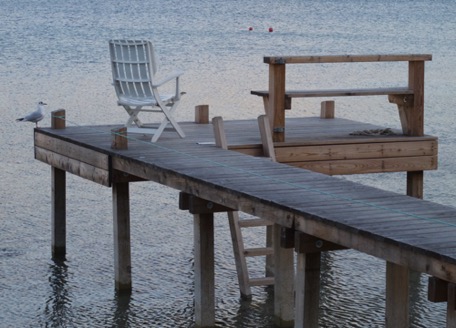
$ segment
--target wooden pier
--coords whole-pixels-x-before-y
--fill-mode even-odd
[[[53,113],[52,128],[35,129],[35,158],[52,166],[52,242],[53,258],[64,258],[66,251],[66,218],[65,207],[66,172],[112,188],[115,266],[115,286],[118,291],[130,292],[132,284],[130,237],[129,184],[138,181],[155,182],[182,191],[178,206],[194,215],[195,275],[195,320],[197,327],[215,326],[214,271],[214,213],[240,211],[268,220],[273,223],[274,273],[274,315],[278,326],[318,327],[320,252],[349,248],[386,260],[386,328],[404,328],[409,326],[409,271],[429,274],[429,301],[447,303],[447,328],[456,326],[456,209],[422,200],[423,190],[423,171],[437,169],[437,137],[424,135],[424,61],[432,59],[430,55],[385,55],[373,56],[266,57],[264,62],[270,65],[269,90],[251,92],[264,98],[266,114],[273,120],[264,120],[259,131],[256,120],[225,121],[223,148],[220,148],[220,135],[214,133],[208,118],[207,106],[197,106],[195,122],[180,123],[187,137],[179,140],[173,132],[165,131],[158,143],[150,143],[144,135],[129,135],[119,126],[103,126],[65,127],[65,112]],[[354,90],[287,91],[285,87],[285,65],[300,63],[375,62],[380,61],[408,61],[409,71],[407,87]],[[402,131],[384,134],[358,133],[362,131],[381,131],[386,128],[334,117],[334,101],[322,101],[321,117],[286,119],[285,112],[294,97],[363,96],[368,95],[387,95],[390,102],[397,104]],[[407,171],[407,195],[401,195],[336,178],[329,175]],[[272,150],[277,162],[261,157]],[[270,140],[261,137],[270,127]],[[294,253],[297,260],[295,273]]]
[[[69,172],[113,189],[115,264],[116,289],[130,291],[132,282],[131,271],[129,222],[129,182],[145,180],[155,182],[180,190],[190,201],[195,224],[195,289],[196,323],[200,326],[214,326],[214,299],[213,212],[238,210],[275,222],[275,250],[280,260],[276,262],[275,274],[276,284],[275,297],[275,314],[278,324],[286,326],[295,321],[296,327],[315,327],[318,299],[319,255],[321,251],[343,248],[351,248],[387,261],[387,304],[386,327],[408,327],[408,270],[427,273],[432,276],[430,294],[433,300],[448,301],[448,327],[456,327],[455,296],[456,270],[456,209],[369,187],[261,158],[218,148],[210,144],[214,140],[210,124],[183,123],[187,139],[176,139],[174,133],[165,133],[159,143],[152,144],[145,139],[129,137],[127,149],[113,149],[112,126],[97,126],[35,129],[35,158],[52,166],[53,200],[53,244],[54,256],[65,256],[65,172]],[[225,122],[229,140],[236,129],[255,131],[255,121]],[[298,260],[295,286],[292,268],[293,248],[298,253]],[[363,129],[364,125],[352,121],[354,130]],[[296,300],[292,299],[296,289]]]

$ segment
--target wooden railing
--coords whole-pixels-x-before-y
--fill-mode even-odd
[[[291,98],[304,97],[324,97],[357,96],[388,95],[389,102],[397,104],[403,132],[405,135],[420,136],[424,135],[424,62],[432,59],[432,55],[426,54],[400,54],[396,55],[353,55],[331,56],[286,56],[264,57],[264,62],[269,64],[269,91],[251,91],[252,94],[264,97],[265,110],[270,120],[274,141],[281,142],[285,141],[285,109],[291,108]],[[397,88],[355,89],[315,90],[300,90],[286,91],[286,64],[292,64],[372,62],[396,62],[405,61],[409,63],[408,72],[408,86]]]

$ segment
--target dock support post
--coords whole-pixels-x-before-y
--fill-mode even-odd
[[[197,327],[211,327],[215,326],[215,290],[214,267],[214,216],[212,212],[205,214],[194,214],[194,253],[195,262],[194,266],[195,270],[195,322]]]
[[[65,260],[66,252],[66,172],[62,170],[51,166],[52,201],[52,251],[52,258],[55,260]]]
[[[295,236],[295,249],[297,253],[297,260],[295,286],[295,328],[318,328],[319,310],[320,288],[321,256],[319,249],[328,250],[337,249],[336,246],[302,233],[298,232]]]
[[[66,252],[66,171],[51,166],[52,211],[51,226],[52,224],[52,235],[51,239],[52,257],[55,260],[65,260]],[[65,110],[59,109],[51,113],[51,128],[56,129],[65,129]]]
[[[386,328],[409,328],[409,268],[389,262],[387,262],[386,271]]]
[[[274,267],[274,313],[276,325],[280,327],[292,327],[294,323],[294,259],[293,248],[287,248],[281,247],[282,231],[282,227],[274,223],[273,228]]]
[[[456,328],[456,284],[452,283],[448,283],[448,294],[447,307],[446,324],[446,328]]]
[[[112,189],[113,199],[113,215],[114,237],[114,255],[115,277],[115,287],[117,291],[122,292],[130,293],[132,288],[131,267],[131,256],[130,233],[130,216],[129,193],[129,182],[123,182],[121,183],[113,183]]]

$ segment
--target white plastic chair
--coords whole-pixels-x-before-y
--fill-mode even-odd
[[[184,72],[175,72],[159,81],[156,81],[157,65],[153,46],[151,42],[146,40],[110,40],[109,44],[112,68],[113,82],[118,99],[118,105],[123,106],[129,115],[129,119],[126,123],[127,131],[134,133],[153,134],[151,142],[156,142],[168,124],[169,122],[181,138],[186,137],[181,128],[172,116],[180,100],[182,94],[179,89],[179,78]],[[153,128],[150,124],[143,124],[137,115],[141,112],[162,112],[165,116],[157,128]],[[158,88],[175,79],[175,92],[171,94],[160,94]]]

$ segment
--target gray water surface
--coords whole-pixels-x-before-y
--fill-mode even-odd
[[[263,62],[263,55],[375,54],[380,53],[432,53],[434,61],[426,63],[425,132],[439,137],[439,170],[425,173],[425,199],[453,206],[456,193],[454,170],[455,136],[456,18],[456,2],[445,0],[357,0],[175,1],[3,0],[0,13],[0,111],[2,138],[0,152],[0,327],[193,327],[193,228],[191,214],[178,210],[178,192],[152,183],[139,183],[131,185],[131,216],[133,292],[130,297],[115,294],[114,286],[111,190],[71,175],[67,175],[67,261],[60,263],[50,260],[50,167],[33,159],[33,124],[17,123],[15,119],[31,111],[39,100],[49,103],[49,110],[67,109],[67,125],[122,124],[128,116],[116,103],[111,77],[107,40],[114,38],[148,38],[155,43],[162,70],[183,69],[182,89],[187,92],[176,114],[179,120],[193,120],[193,107],[209,103],[211,116],[221,115],[226,119],[255,118],[264,111],[261,99],[250,95],[250,90],[267,88],[268,68]],[[349,250],[324,254],[323,261],[320,327],[384,327],[385,263],[374,258]],[[218,215],[216,221],[216,320],[219,327],[273,327],[272,294],[263,288],[254,289],[253,301],[247,302],[240,300],[226,216]],[[287,85],[291,88],[331,88],[403,85],[407,82],[407,64],[301,65],[288,70]],[[400,128],[396,108],[383,97],[336,99],[336,116]],[[445,304],[433,304],[426,301],[427,276],[419,276],[412,285],[411,327],[445,327]],[[343,177],[358,182],[405,194],[405,173]],[[297,100],[288,116],[319,115],[319,100]],[[260,243],[263,237],[252,230],[251,239]],[[262,262],[252,263],[253,271],[262,271]],[[51,122],[48,115],[40,124],[47,127]]]

